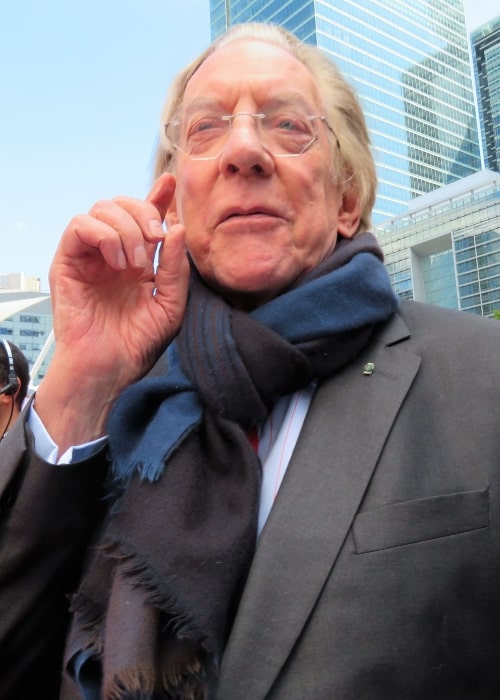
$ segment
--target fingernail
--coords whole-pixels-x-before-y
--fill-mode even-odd
[[[124,252],[120,250],[117,255],[117,261],[118,267],[122,269],[126,269],[127,265],[127,261]]]
[[[161,224],[159,220],[154,219],[150,221],[149,228],[150,234],[156,238],[162,238],[166,235]]]
[[[148,264],[148,260],[146,251],[143,245],[137,245],[134,249],[133,258],[135,267],[145,268]]]

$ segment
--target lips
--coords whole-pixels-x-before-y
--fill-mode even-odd
[[[280,212],[263,207],[256,207],[248,208],[236,207],[224,211],[219,220],[220,224],[230,219],[238,217],[264,216],[277,217],[281,218]]]

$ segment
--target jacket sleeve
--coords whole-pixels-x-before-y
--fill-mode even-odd
[[[106,472],[106,450],[102,449],[90,459],[70,465],[55,466],[44,461],[33,451],[33,436],[21,417],[0,445],[0,697],[4,700],[29,700],[42,697],[52,700],[58,697],[62,654],[68,618],[68,596],[76,586],[86,548],[103,514],[102,482]]]

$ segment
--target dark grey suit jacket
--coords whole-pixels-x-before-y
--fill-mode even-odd
[[[500,361],[500,323],[464,314],[407,302],[355,362],[318,388],[276,501],[261,537],[222,663],[218,700],[498,700],[500,696],[499,632],[500,612]],[[36,661],[24,659],[23,650],[32,648],[53,617],[49,601],[72,581],[56,585],[64,563],[73,554],[64,530],[69,521],[80,544],[88,538],[93,519],[87,512],[98,487],[99,457],[55,481],[52,470],[35,458],[29,448],[20,458],[23,440],[20,427],[9,436],[10,445],[2,445],[1,476],[10,503],[2,516],[0,552],[0,643],[16,667],[0,673],[0,698],[38,698],[26,674]],[[49,608],[35,625],[36,604],[15,602],[27,592]],[[57,523],[52,523],[50,547],[40,545],[40,533],[47,539],[47,510],[57,506]],[[362,373],[366,361],[375,364],[373,374]],[[9,694],[9,683],[26,694]],[[41,668],[44,651],[34,648]],[[88,479],[80,476],[85,466],[90,469]],[[66,579],[76,578],[73,564]],[[61,499],[69,504],[61,515]],[[45,492],[48,506],[40,507]],[[10,624],[3,622],[6,608]]]

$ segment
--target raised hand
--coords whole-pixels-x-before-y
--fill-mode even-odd
[[[61,451],[70,445],[85,442],[102,434],[106,417],[115,398],[122,389],[148,371],[160,353],[176,334],[182,322],[187,296],[189,268],[185,253],[183,225],[175,225],[164,235],[162,223],[175,190],[175,179],[166,172],[158,179],[145,201],[123,197],[96,203],[87,214],[74,217],[64,232],[52,263],[50,274],[56,344],[54,355],[48,371],[37,392],[36,410]],[[158,266],[155,273],[153,266],[159,242]]]

